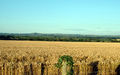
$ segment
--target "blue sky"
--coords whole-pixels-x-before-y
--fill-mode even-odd
[[[86,34],[105,35],[120,35],[120,0],[0,0],[0,32],[9,33],[31,33],[35,32],[42,33],[55,33],[74,34]]]

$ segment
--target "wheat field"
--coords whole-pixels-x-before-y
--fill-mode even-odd
[[[37,64],[42,63],[52,65],[56,63],[57,63],[59,57],[63,55],[68,55],[72,56],[74,61],[74,65],[81,65],[85,64],[89,65],[90,63],[98,61],[98,63],[104,65],[102,64],[108,65],[107,68],[111,68],[112,67],[109,67],[113,65],[114,67],[113,69],[115,70],[119,64],[120,62],[120,43],[111,43],[93,42],[56,42],[50,41],[52,42],[44,41],[12,41],[6,40],[8,41],[2,40],[0,40],[0,65],[4,64],[9,65],[9,63],[12,63],[14,65],[18,64],[22,66],[23,65],[29,64],[32,63]],[[5,75],[9,75],[10,74],[7,74]],[[6,69],[4,68],[3,68],[4,70]],[[25,75],[30,75],[28,74],[27,74]],[[108,75],[106,74],[105,74],[103,75]],[[21,74],[20,74],[19,75],[23,75]],[[0,71],[1,73],[2,71]],[[35,75],[37,75],[36,73]],[[15,72],[14,74],[15,75]],[[19,74],[16,74],[17,75]]]

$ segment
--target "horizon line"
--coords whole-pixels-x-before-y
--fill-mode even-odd
[[[84,34],[80,33],[82,34],[74,33],[48,33],[36,32],[11,32],[13,33],[5,32],[0,32],[0,34],[57,34],[70,35],[86,35],[99,36],[120,36],[120,34],[116,34],[112,35],[111,33],[111,35],[103,34]]]

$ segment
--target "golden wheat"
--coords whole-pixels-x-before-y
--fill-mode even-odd
[[[117,67],[120,63],[120,43],[104,43],[98,42],[100,43],[94,42],[58,42],[36,41],[8,41],[0,40],[0,65],[6,63],[7,63],[8,67],[7,69],[11,69],[12,67],[10,66],[14,64],[14,65],[17,69],[18,67],[22,69],[24,66],[24,68],[28,67],[28,70],[30,67],[26,66],[31,63],[34,65],[39,66],[39,64],[43,63],[48,64],[53,64],[57,63],[58,58],[63,55],[69,55],[73,57],[75,65],[82,64],[90,64],[90,63],[95,61],[99,61],[99,65],[98,66],[102,64],[115,64]],[[16,74],[17,72],[17,71],[21,73],[21,75],[22,75],[22,70],[18,71],[20,70],[16,70]],[[26,71],[25,69],[26,73],[28,73],[27,70]],[[49,66],[47,67],[51,67],[53,66]],[[34,67],[32,68],[36,68],[38,67]],[[50,71],[50,69],[47,70]],[[36,73],[35,71],[34,73]],[[109,69],[109,66],[108,67]]]

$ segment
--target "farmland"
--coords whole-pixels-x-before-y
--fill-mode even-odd
[[[107,68],[107,69],[109,68],[110,70],[110,67],[111,66],[114,66],[114,70],[116,69],[120,62],[120,43],[111,43],[93,42],[58,42],[36,41],[12,41],[6,40],[8,41],[2,40],[0,40],[0,65],[5,64],[10,65],[7,63],[17,64],[24,65],[33,63],[36,64],[42,63],[52,65],[56,63],[57,63],[59,57],[63,55],[68,55],[72,56],[74,61],[74,65],[89,64],[93,62],[99,61],[99,64],[103,64],[107,65],[107,64],[111,65],[109,66]],[[8,75],[10,74],[5,74]],[[0,72],[2,72],[1,70]],[[35,75],[37,75],[36,73]]]

